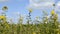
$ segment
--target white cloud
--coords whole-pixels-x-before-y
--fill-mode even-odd
[[[60,0],[57,4],[57,6],[60,6]]]
[[[60,1],[58,2],[57,3],[55,9],[57,13],[60,13]]]
[[[0,0],[0,2],[5,2],[9,0],[7,0]]]
[[[18,11],[16,12],[12,12],[13,15],[20,15],[20,12]]]
[[[29,7],[32,8],[40,8],[38,9],[47,8],[51,8],[52,6],[55,2],[54,0],[30,0],[30,2]]]

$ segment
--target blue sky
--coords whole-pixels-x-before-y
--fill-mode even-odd
[[[45,2],[49,2],[49,1],[51,2],[46,5],[43,3],[44,4],[40,3],[33,3],[33,1],[27,0],[0,0],[0,11],[3,11],[1,10],[3,6],[7,6],[8,7],[8,11],[7,14],[8,18],[13,18],[13,20],[17,20],[18,16],[18,14],[20,14],[24,16],[25,18],[27,14],[28,16],[28,9],[31,8],[33,9],[33,12],[30,14],[33,16],[31,16],[33,20],[36,16],[40,16],[41,18],[42,14],[42,10],[49,12],[47,13],[50,14],[51,9],[52,11],[52,6],[49,4],[53,3],[51,4],[55,3],[57,8],[58,7],[60,7],[60,6],[59,0],[51,0],[53,1],[49,0]],[[41,0],[39,1],[44,2],[46,0]],[[60,12],[60,9],[58,9],[55,11],[59,10]],[[37,2],[38,2],[38,1],[37,0]],[[44,6],[43,7],[43,5],[44,5]],[[49,5],[50,5],[50,6],[49,7]],[[42,8],[42,9],[41,10],[41,8]],[[59,5],[59,6],[58,6],[58,5]]]

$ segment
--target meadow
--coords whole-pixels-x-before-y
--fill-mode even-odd
[[[18,23],[16,24],[13,23],[11,19],[11,23],[6,21],[7,17],[6,19],[6,16],[4,12],[0,17],[0,34],[60,34],[60,23],[58,19],[58,14],[56,14],[54,10],[52,10],[50,15],[52,15],[48,18],[47,16],[44,16],[42,19],[42,21],[36,20],[33,21],[31,25],[30,22],[32,21],[31,18],[31,14],[32,10],[30,8],[28,15],[29,15],[27,20],[26,24],[22,24],[23,22],[23,18],[21,16]],[[8,10],[8,9],[5,5],[2,10],[4,11]],[[36,19],[39,19],[37,16]],[[37,23],[34,23],[35,22]]]

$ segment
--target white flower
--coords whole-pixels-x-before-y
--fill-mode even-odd
[[[48,23],[46,22],[45,22],[46,24]]]
[[[57,26],[60,28],[60,25]]]

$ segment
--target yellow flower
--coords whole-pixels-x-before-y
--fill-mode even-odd
[[[0,16],[1,19],[4,19],[6,17],[4,16]]]
[[[34,31],[33,34],[36,34]]]
[[[32,11],[32,9],[29,9],[30,14]]]
[[[51,14],[54,15],[55,13],[54,9],[53,11],[52,9]]]
[[[57,34],[59,34],[58,32]]]

